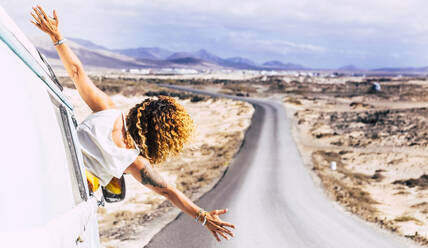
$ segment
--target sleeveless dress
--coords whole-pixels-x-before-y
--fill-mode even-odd
[[[122,112],[117,109],[108,109],[90,114],[78,127],[77,132],[78,138],[82,151],[84,163],[87,169],[97,177],[98,177],[102,186],[106,186],[110,182],[113,177],[120,178],[128,166],[134,162],[140,153],[138,149],[119,148],[114,142],[112,138],[113,125],[119,116],[122,115],[125,128],[126,128]]]

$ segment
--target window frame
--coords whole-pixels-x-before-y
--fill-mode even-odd
[[[61,139],[63,143],[66,150],[67,162],[68,160],[67,166],[71,174],[70,175],[73,186],[72,185],[73,192],[74,190],[76,205],[83,201],[87,201],[89,198],[89,189],[86,180],[85,167],[83,161],[82,154],[80,150],[80,145],[77,138],[77,122],[72,111],[65,106],[57,97],[48,90],[48,93],[53,107],[55,112],[57,112],[56,116],[57,122],[60,127],[62,136]],[[76,199],[77,196],[80,199]]]
[[[70,118],[67,110],[63,105],[59,105],[59,108],[63,126],[64,128],[65,138],[67,142],[67,146],[69,150],[73,166],[73,170],[77,181],[77,185],[79,190],[80,196],[82,200],[86,201],[88,200],[88,196],[87,192],[83,178],[83,174],[82,172],[76,147],[75,139],[73,137],[72,127],[76,125],[71,123],[77,123],[71,119],[75,117]]]

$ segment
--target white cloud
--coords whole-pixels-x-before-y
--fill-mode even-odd
[[[296,43],[284,40],[266,40],[260,39],[258,40],[247,40],[246,43],[252,47],[256,47],[261,50],[276,52],[283,55],[287,55],[290,53],[306,53],[310,54],[327,52],[326,48],[320,46],[309,44]],[[241,43],[242,45],[242,40]]]
[[[225,50],[243,52],[245,46],[250,58],[255,47],[260,50],[258,59],[263,59],[263,51],[270,55],[277,53],[284,55],[294,54],[324,56],[330,64],[342,63],[340,56],[363,61],[377,61],[373,56],[386,57],[396,50],[403,62],[423,61],[422,55],[427,52],[416,53],[416,49],[423,49],[428,42],[428,16],[425,12],[428,8],[428,1],[424,0],[260,0],[87,0],[62,1],[52,0],[40,0],[39,3],[48,9],[57,8],[60,15],[62,28],[68,35],[90,39],[105,45],[117,47],[123,46],[156,45],[168,47],[170,43],[177,47],[195,49],[210,47],[220,53]],[[2,0],[2,4],[22,28],[32,34],[38,33],[28,22],[30,8],[35,2],[31,0]],[[224,43],[215,45],[214,41]]]

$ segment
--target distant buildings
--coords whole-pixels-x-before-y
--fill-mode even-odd
[[[205,68],[201,69],[181,68],[144,68],[140,69],[136,68],[129,69],[122,69],[121,72],[124,73],[129,73],[137,75],[200,75],[217,74],[234,75],[259,76],[289,76],[298,78],[303,77],[316,77],[337,78],[349,76],[358,77],[366,77],[365,73],[349,73],[343,72],[327,71],[291,70],[257,70],[241,69],[243,70],[235,69],[209,69]]]
[[[121,72],[125,73],[127,72],[132,74],[145,75],[184,75],[199,74],[200,72],[194,69],[176,68],[161,68],[157,69],[122,69]]]

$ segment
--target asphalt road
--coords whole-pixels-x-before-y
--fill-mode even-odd
[[[222,218],[237,225],[235,232],[236,237],[228,241],[217,242],[207,230],[187,215],[182,214],[158,233],[146,247],[154,248],[179,247],[191,248],[218,247],[297,247],[308,248],[312,247],[339,248],[373,248],[418,247],[408,241],[393,235],[361,220],[343,211],[328,200],[319,188],[313,182],[307,170],[304,166],[291,134],[285,110],[279,102],[240,98],[253,104],[255,111],[251,126],[247,132],[244,144],[226,173],[215,188],[202,197],[197,204],[207,210],[229,208],[229,213]],[[202,91],[190,90],[199,93]]]

